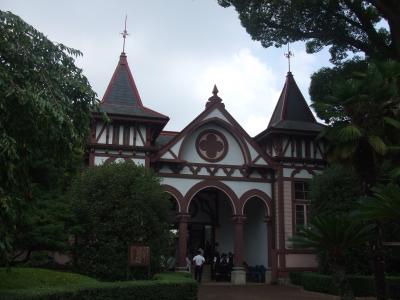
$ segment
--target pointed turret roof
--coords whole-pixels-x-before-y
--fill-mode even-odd
[[[101,110],[108,114],[132,117],[149,118],[153,118],[162,119],[168,121],[168,117],[143,106],[140,96],[133,77],[128,64],[126,54],[122,52],[117,66],[101,102],[100,106]]]
[[[323,127],[323,125],[318,123],[312,113],[295,81],[291,72],[288,72],[286,78],[285,84],[282,91],[269,123],[268,128],[285,129],[311,131],[320,131]]]

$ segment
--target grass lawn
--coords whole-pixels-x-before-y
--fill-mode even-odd
[[[98,282],[97,280],[83,275],[73,273],[61,272],[51,270],[35,268],[11,268],[11,272],[6,272],[6,268],[0,268],[0,290],[28,289],[31,288],[44,288],[66,286],[81,284],[89,284]]]

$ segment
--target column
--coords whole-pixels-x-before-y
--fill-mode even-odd
[[[178,264],[178,271],[185,271],[187,263],[186,264],[187,248],[188,228],[187,224],[189,220],[190,216],[189,214],[178,214],[177,216],[179,223],[179,242],[178,251],[179,255]]]
[[[273,237],[272,222],[272,218],[268,216],[266,217],[265,217],[264,221],[266,224],[267,237],[268,247],[267,246],[268,252],[268,263],[267,270],[265,274],[265,283],[269,284],[273,282],[274,281],[272,269],[273,264],[272,263],[272,249]]]
[[[246,284],[246,273],[243,267],[243,228],[245,216],[241,215],[236,215],[233,217],[234,227],[234,266],[233,270],[231,274],[231,282],[234,284]]]

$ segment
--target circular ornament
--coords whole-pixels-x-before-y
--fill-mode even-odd
[[[216,162],[222,160],[226,156],[228,149],[228,144],[227,140],[224,135],[220,132],[212,129],[208,129],[201,132],[198,136],[196,142],[196,149],[199,155],[205,160],[209,162]]]

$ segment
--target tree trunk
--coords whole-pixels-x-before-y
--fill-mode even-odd
[[[353,300],[355,299],[353,291],[349,281],[346,275],[345,268],[344,266],[341,266],[335,263],[332,266],[334,284],[335,284],[339,291],[339,295],[341,299],[342,300]]]
[[[375,279],[375,283],[377,300],[387,300],[386,290],[385,267],[384,254],[383,250],[382,235],[382,231],[381,226],[377,221],[377,231],[376,238],[374,246],[374,263],[375,273],[374,271]]]

